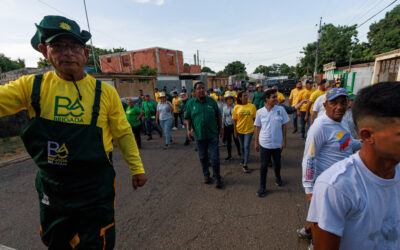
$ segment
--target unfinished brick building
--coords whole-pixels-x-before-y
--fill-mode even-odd
[[[156,68],[158,74],[170,74],[177,75],[184,72],[184,68],[183,55],[182,51],[175,50],[157,47],[145,49],[123,52],[105,55],[99,57],[100,61],[101,68],[103,73],[110,73],[133,72],[138,69],[139,69],[141,65],[147,65],[152,68]]]

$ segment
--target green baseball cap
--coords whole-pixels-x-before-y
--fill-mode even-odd
[[[58,37],[64,35],[70,36],[74,38],[83,45],[85,45],[87,41],[91,38],[91,34],[88,31],[84,30],[81,31],[79,25],[74,21],[62,16],[55,16],[49,15],[51,16],[45,16],[42,20],[39,25],[35,24],[37,30],[34,36],[32,37],[31,42],[32,47],[39,52],[38,45],[42,43],[42,44],[49,43]]]

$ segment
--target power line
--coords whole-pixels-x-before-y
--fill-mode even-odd
[[[372,16],[365,21],[359,25],[357,25],[357,29],[364,25],[366,23],[379,14],[386,9],[392,5],[399,0],[395,0],[393,1],[388,5],[377,13]]]

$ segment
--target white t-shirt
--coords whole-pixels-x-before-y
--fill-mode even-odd
[[[346,122],[337,122],[331,119],[325,114],[314,121],[307,134],[305,148],[303,156],[302,167],[303,172],[302,179],[306,194],[311,194],[313,191],[313,186],[316,179],[321,173],[330,167],[335,163],[353,154],[353,152],[359,150],[361,147],[361,142],[352,138]]]
[[[159,113],[159,120],[165,120],[172,119],[172,114],[169,107],[171,106],[172,108],[172,104],[168,101],[167,101],[164,103],[159,102],[157,105],[157,109]]]
[[[259,137],[259,142],[260,146],[264,148],[271,149],[281,148],[283,141],[282,126],[290,121],[287,113],[283,107],[276,105],[269,111],[267,110],[265,106],[257,111],[255,120],[254,125],[258,127],[261,127]]]
[[[357,153],[335,164],[318,177],[315,185],[315,189],[309,209],[307,221],[317,223],[320,228],[341,237],[340,249],[391,249],[396,250],[400,249],[400,163],[396,166],[394,179],[384,179],[379,177],[369,170],[360,158],[358,153]]]
[[[323,103],[325,102],[325,98],[326,94],[319,96],[315,101],[313,107],[313,112],[317,112],[317,117],[319,117],[324,114],[325,114],[326,111],[324,106]]]

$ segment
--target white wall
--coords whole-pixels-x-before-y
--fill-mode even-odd
[[[349,73],[348,85],[349,84],[351,84],[351,79],[353,71],[354,72],[356,72],[355,81],[354,83],[353,94],[357,94],[358,91],[364,87],[369,86],[371,83],[371,81],[374,69],[374,66],[368,66],[370,67],[352,68],[350,75]]]

